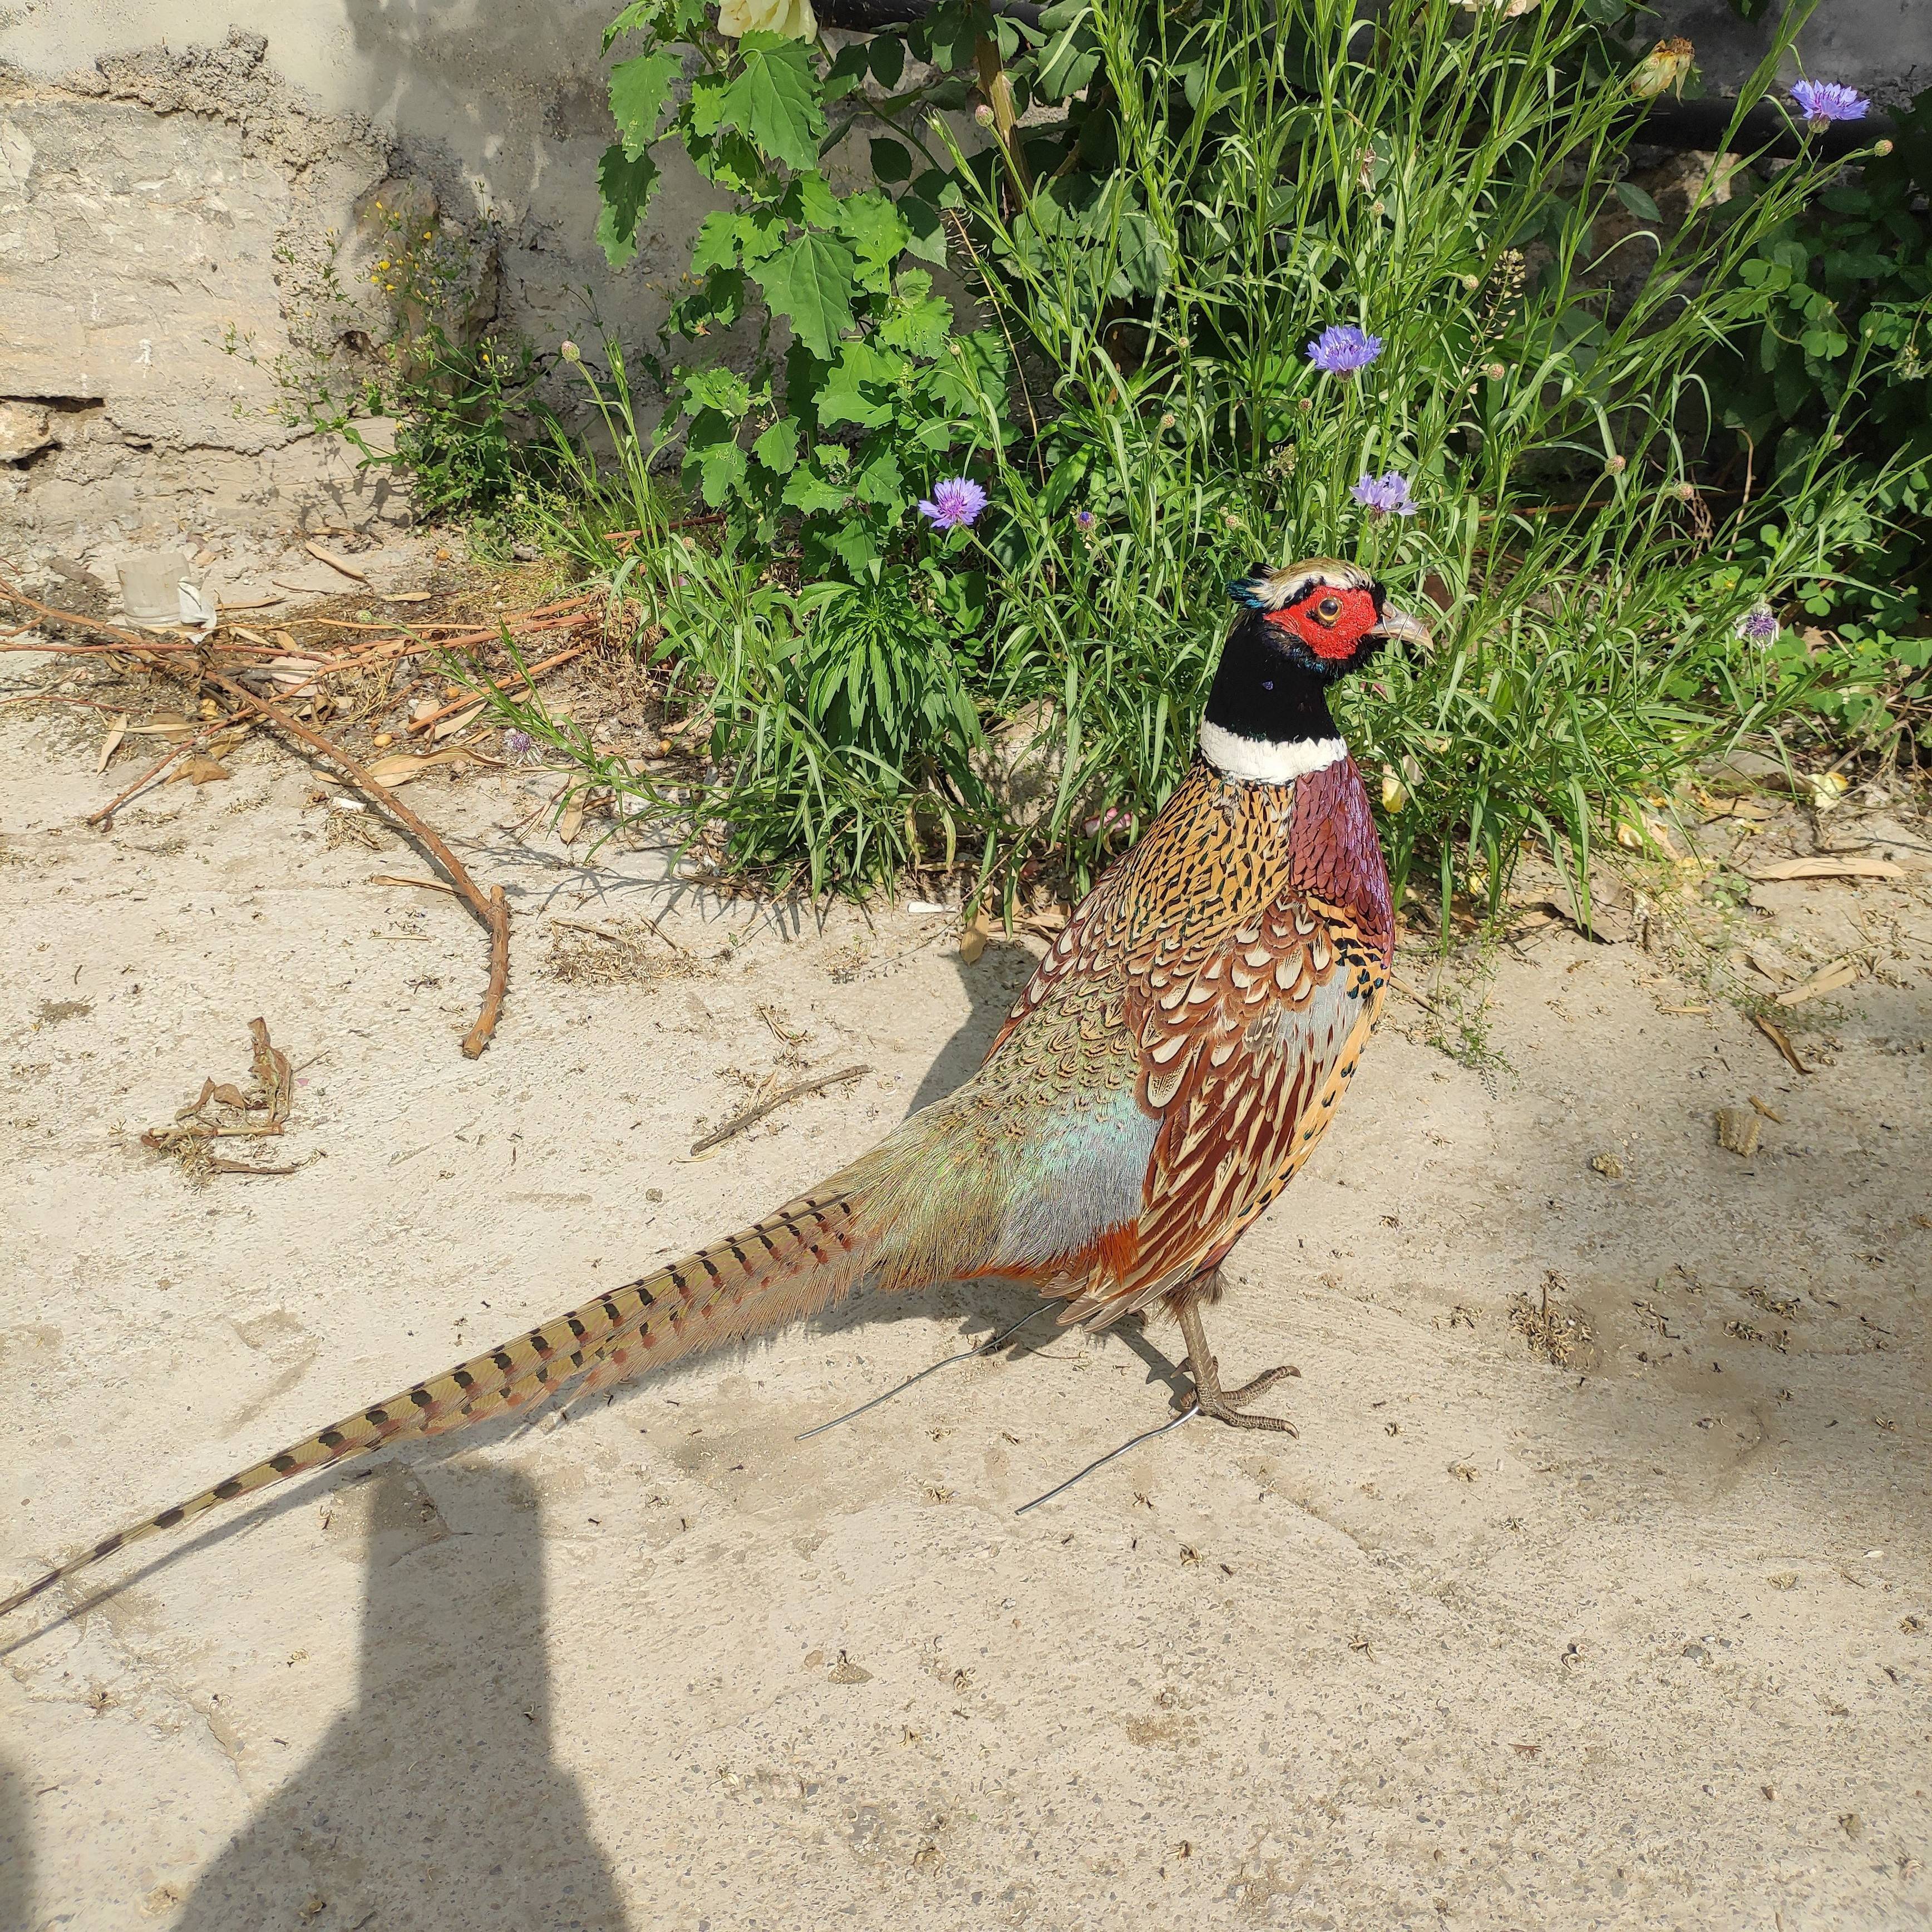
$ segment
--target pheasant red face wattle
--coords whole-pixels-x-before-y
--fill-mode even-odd
[[[1288,634],[1325,662],[1340,663],[1352,658],[1376,626],[1380,614],[1376,594],[1370,589],[1336,588],[1319,584],[1296,602],[1264,615],[1266,623]]]

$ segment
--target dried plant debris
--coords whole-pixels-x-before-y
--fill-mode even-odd
[[[1586,1365],[1594,1358],[1594,1330],[1580,1312],[1556,1300],[1552,1292],[1564,1286],[1562,1276],[1552,1273],[1546,1280],[1538,1298],[1520,1292],[1512,1298],[1509,1312],[1510,1325],[1524,1338],[1532,1352],[1560,1369]]]
[[[650,986],[664,980],[694,976],[703,970],[691,956],[663,936],[654,920],[633,916],[604,925],[554,916],[550,921],[552,949],[548,964],[552,976],[568,983],[593,985],[626,983]]]
[[[294,1082],[292,1069],[286,1055],[273,1045],[265,1021],[257,1017],[248,1023],[253,1045],[250,1090],[206,1078],[198,1098],[178,1110],[170,1126],[145,1131],[140,1137],[142,1145],[175,1158],[192,1186],[202,1186],[215,1174],[281,1175],[292,1173],[303,1163],[268,1167],[220,1157],[213,1152],[212,1143],[228,1138],[257,1139],[281,1136],[292,1109]]]
[[[387,835],[378,819],[359,801],[344,798],[332,801],[325,818],[325,844],[331,850],[351,844],[372,851],[386,849],[394,842]]]
[[[1762,1121],[1758,1112],[1750,1107],[1724,1107],[1717,1110],[1715,1120],[1718,1142],[1720,1148],[1747,1159],[1754,1156],[1759,1148]]]

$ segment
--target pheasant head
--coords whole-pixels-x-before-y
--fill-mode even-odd
[[[1316,558],[1275,571],[1258,566],[1228,586],[1240,609],[1222,656],[1201,726],[1200,748],[1208,761],[1228,777],[1250,782],[1282,783],[1333,763],[1346,752],[1327,705],[1326,689],[1341,677],[1361,668],[1392,639],[1428,647],[1430,634],[1418,620],[1388,604],[1382,586],[1358,565]]]

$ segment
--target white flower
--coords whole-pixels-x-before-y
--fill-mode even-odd
[[[730,38],[739,38],[752,32],[768,32],[794,40],[814,39],[818,28],[810,0],[722,0],[718,20],[718,32]]]

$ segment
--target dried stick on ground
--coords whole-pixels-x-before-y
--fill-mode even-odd
[[[213,686],[345,773],[352,784],[418,842],[449,878],[458,893],[491,937],[491,962],[489,982],[478,1020],[461,1043],[464,1056],[475,1059],[484,1051],[498,1021],[507,981],[508,958],[508,917],[506,902],[500,886],[484,896],[442,838],[349,754],[236,681],[197,662],[194,675],[200,682]],[[0,596],[57,622],[116,638],[122,648],[146,658],[178,679],[191,674],[166,658],[150,655],[147,638],[114,626],[39,603],[22,593],[11,581],[0,577]]]
[[[466,692],[464,697],[411,722],[406,728],[409,735],[418,735],[431,730],[439,724],[485,701],[486,693],[502,694],[514,686],[485,677],[480,687]],[[529,668],[523,673],[523,682],[526,686],[537,677],[582,656],[593,647],[590,643],[574,646]]]
[[[736,1136],[788,1102],[866,1075],[872,1070],[868,1065],[859,1065],[795,1084],[732,1119],[692,1146],[692,1155],[700,1154]]]

